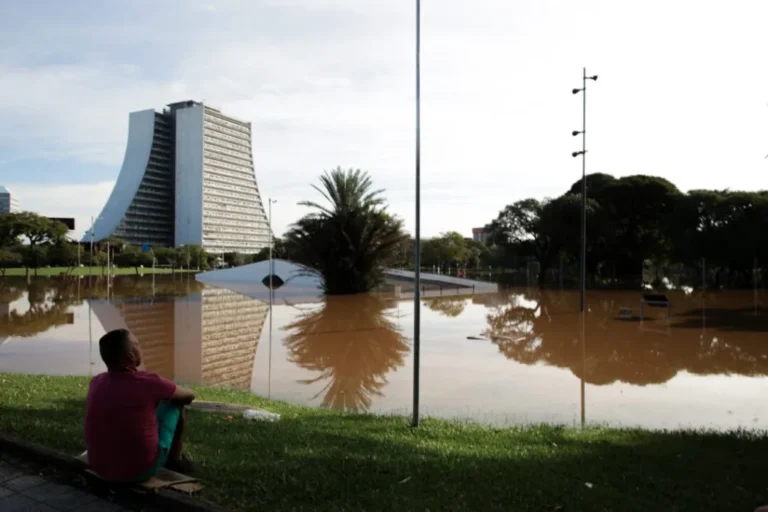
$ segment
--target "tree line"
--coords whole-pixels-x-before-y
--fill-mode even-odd
[[[586,269],[592,285],[636,285],[641,281],[644,266],[652,265],[656,269],[673,268],[694,285],[701,284],[704,277],[716,285],[732,287],[751,286],[758,275],[759,263],[768,257],[768,191],[747,192],[724,190],[694,190],[684,193],[663,177],[636,175],[619,178],[606,174],[587,175],[587,249]],[[567,268],[577,268],[580,252],[582,183],[580,179],[564,194],[554,199],[524,199],[506,206],[486,228],[490,236],[490,248],[497,258],[508,266],[519,267],[525,261],[533,260],[539,265],[539,283],[544,284],[554,273],[549,271],[563,264]]]
[[[67,239],[68,228],[62,223],[31,212],[0,214],[0,273],[4,276],[6,268],[25,268],[28,277],[31,270],[37,273],[37,269],[48,266],[65,268],[65,273],[69,273],[79,265],[101,267],[101,272],[111,264],[120,267],[134,267],[138,275],[140,268],[155,265],[176,269],[183,268],[197,268],[205,270],[217,264],[217,257],[209,254],[202,248],[196,245],[175,248],[155,247],[145,253],[141,247],[131,245],[121,239],[113,237],[95,242],[92,255],[90,244],[81,244]],[[224,260],[234,264],[244,262],[246,257],[233,253],[224,256]]]

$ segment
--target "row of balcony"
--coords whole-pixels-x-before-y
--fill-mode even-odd
[[[205,121],[204,126],[204,131],[212,136],[216,136],[219,134],[225,134],[243,141],[246,144],[250,145],[250,136],[213,123]]]
[[[212,160],[209,158],[204,158],[204,165],[207,167],[214,167],[221,172],[225,170],[228,171],[226,174],[236,178],[240,178],[249,182],[255,182],[255,175],[252,166],[239,166],[226,162],[218,160]]]
[[[216,138],[207,134],[204,137],[204,143],[228,149],[246,154],[251,154],[251,148],[246,144],[242,140],[216,133]]]
[[[246,123],[233,120],[221,114],[207,111],[205,113],[205,120],[210,121],[216,124],[221,125],[240,132],[250,135],[250,126]]]
[[[234,175],[230,171],[213,166],[209,166],[205,168],[204,181],[207,179],[212,179],[221,182],[239,186],[243,188],[243,192],[251,194],[257,193],[257,188],[254,178],[248,179]]]
[[[211,158],[228,162],[245,167],[250,168],[253,166],[251,155],[248,153],[239,152],[205,143],[204,146],[204,155]]]
[[[220,205],[204,203],[203,208],[203,218],[208,220],[219,219],[229,219],[242,221],[252,223],[259,221],[258,216],[254,214],[240,214],[227,211],[221,209]]]
[[[261,200],[259,194],[234,192],[224,188],[218,187],[214,183],[213,186],[210,185],[205,187],[204,193],[215,195],[219,197],[224,197],[238,204],[253,205],[262,208]]]

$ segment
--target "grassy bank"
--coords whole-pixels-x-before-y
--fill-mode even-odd
[[[414,431],[403,418],[348,415],[272,402],[241,392],[198,388],[199,399],[252,404],[284,415],[278,423],[249,423],[238,417],[190,411],[187,448],[198,465],[197,475],[206,483],[203,498],[236,510],[479,510],[550,511],[561,505],[567,511],[731,510],[750,511],[766,497],[765,462],[768,440],[764,435],[699,433],[658,433],[636,430],[587,429],[581,430],[541,426],[500,429],[430,420]],[[75,455],[83,450],[82,427],[87,378],[29,376],[0,374],[0,431]]]
[[[69,275],[89,276],[89,267],[72,268],[71,272],[65,267],[59,267],[41,268],[37,269],[37,276],[58,276],[64,273],[70,273]],[[138,270],[143,275],[159,274],[171,274],[172,270],[168,268],[156,268],[147,267]],[[5,270],[5,276],[10,277],[26,276],[26,270],[23,268],[9,268]],[[136,275],[136,269],[132,267],[126,267],[122,268],[113,268],[113,275]],[[94,266],[92,269],[92,275],[100,276],[102,275],[106,276],[108,271],[106,267],[98,267]],[[34,269],[30,269],[29,273],[32,276],[36,275]],[[175,273],[187,272],[176,269]]]

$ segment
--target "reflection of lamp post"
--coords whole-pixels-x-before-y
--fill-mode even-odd
[[[414,368],[413,391],[413,416],[412,425],[416,428],[419,424],[419,389],[420,367],[420,302],[421,298],[420,289],[420,266],[421,262],[420,223],[420,125],[420,8],[421,4],[420,0],[416,0],[416,78],[415,82],[416,94],[416,113],[415,190],[415,252],[414,257],[415,263],[414,288]]]
[[[581,421],[582,429],[585,425],[586,420],[585,407],[585,386],[586,364],[586,350],[585,343],[586,345],[585,328],[585,314],[583,311],[580,315],[581,319],[580,324],[581,343],[582,353],[582,367],[580,383],[581,413]]]
[[[580,310],[583,314],[585,310],[586,262],[586,196],[587,192],[586,175],[586,100],[587,80],[597,81],[598,75],[587,76],[586,72],[586,68],[583,68],[583,83],[582,88],[572,90],[573,95],[582,92],[583,104],[583,116],[582,131],[572,131],[572,136],[582,135],[582,150],[571,153],[573,157],[582,156],[582,189],[581,236],[580,267]]]
[[[94,235],[94,218],[95,217],[91,216],[91,227],[90,231],[91,237],[90,249],[89,272],[89,288],[91,284],[92,271],[93,261]]]
[[[272,321],[273,313],[274,296],[273,281],[273,276],[274,272],[273,267],[273,247],[274,237],[272,225],[272,204],[278,201],[268,197],[269,248],[269,290],[270,298],[269,321],[269,342],[268,365],[268,398],[271,399],[271,369],[272,359],[271,355],[272,351],[273,319]]]

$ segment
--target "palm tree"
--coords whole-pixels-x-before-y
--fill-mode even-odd
[[[329,294],[351,294],[369,291],[383,282],[385,267],[396,259],[399,245],[406,237],[402,228],[402,221],[388,214],[381,190],[374,190],[372,181],[368,174],[360,170],[344,170],[338,168],[321,176],[321,186],[312,185],[328,203],[324,205],[309,200],[298,204],[315,210],[295,223],[286,235],[286,246],[291,258],[298,263],[319,271],[323,277],[325,292]]]

